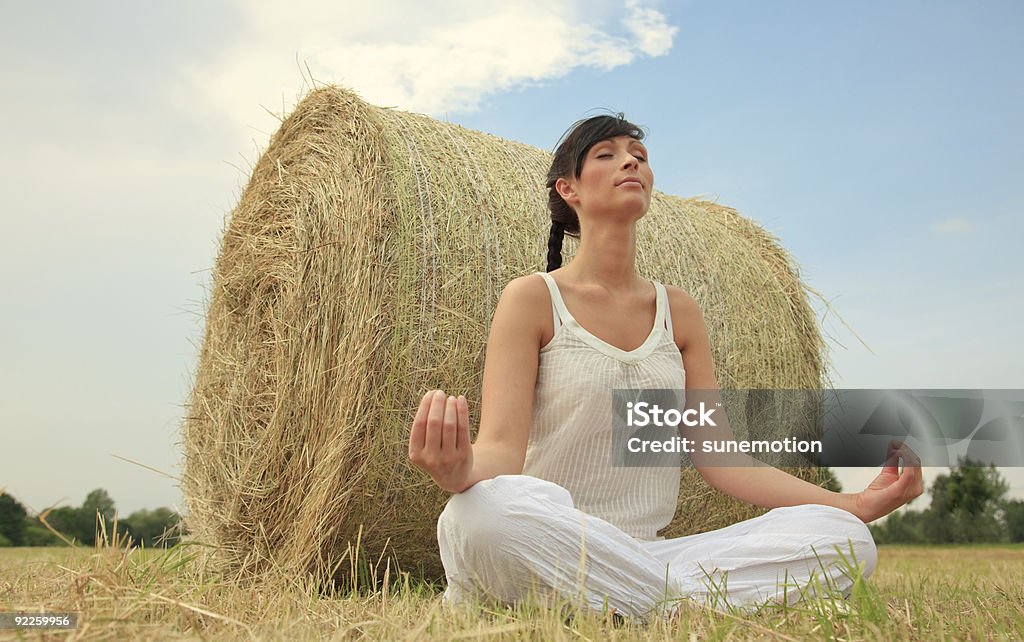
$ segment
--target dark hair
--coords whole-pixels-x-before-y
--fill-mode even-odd
[[[591,147],[601,141],[625,135],[642,141],[645,134],[641,128],[625,119],[623,113],[596,116],[577,121],[563,135],[556,147],[546,181],[549,194],[548,202],[551,215],[552,225],[548,242],[548,258],[547,273],[559,268],[562,262],[561,252],[564,235],[580,238],[580,226],[577,214],[564,200],[554,186],[558,179],[571,176],[580,177],[584,158]]]

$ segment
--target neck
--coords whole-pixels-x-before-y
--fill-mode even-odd
[[[636,273],[635,265],[636,249],[636,220],[610,221],[588,225],[582,222],[580,242],[573,259],[562,268],[562,274],[577,284],[588,286],[596,286],[614,293],[632,292],[644,287],[643,282]]]

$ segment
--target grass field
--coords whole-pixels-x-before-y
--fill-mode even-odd
[[[559,610],[536,607],[443,608],[435,588],[406,580],[391,582],[390,587],[333,597],[324,596],[301,582],[257,589],[224,582],[205,572],[194,550],[184,545],[170,551],[128,551],[116,549],[0,548],[0,611],[67,611],[80,613],[77,630],[38,632],[0,630],[0,639],[320,640],[378,639],[397,640],[722,640],[726,639],[945,640],[1024,639],[1024,545],[959,547],[879,547],[879,566],[871,580],[857,589],[843,607],[824,599],[768,608],[751,615],[692,605],[668,620],[643,624],[587,613],[568,618]]]

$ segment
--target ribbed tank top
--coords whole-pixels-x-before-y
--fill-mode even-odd
[[[583,328],[567,310],[554,278],[545,272],[536,272],[546,280],[552,302],[555,335],[540,351],[533,414],[523,474],[554,482],[569,490],[577,509],[603,519],[643,541],[659,539],[657,531],[669,524],[676,510],[680,478],[680,467],[612,467],[612,390],[627,388],[684,389],[685,375],[681,354],[674,341],[667,292],[661,283],[654,282],[657,305],[654,325],[644,344],[629,352],[608,344]]]

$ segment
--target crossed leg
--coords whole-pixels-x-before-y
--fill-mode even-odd
[[[826,573],[831,583],[847,594],[853,583],[841,569],[835,545],[865,564],[863,576],[871,575],[877,560],[875,546],[867,527],[851,513],[830,506],[810,505],[774,509],[764,515],[714,531],[669,540],[639,541],[606,521],[575,509],[569,492],[556,484],[524,475],[504,475],[478,483],[450,499],[438,521],[438,538],[448,586],[443,599],[447,602],[459,602],[483,595],[510,603],[524,598],[532,590],[551,592],[564,599],[579,599],[595,611],[606,605],[628,615],[643,616],[668,600],[686,597],[708,602],[724,597],[736,607],[798,594],[794,588]]]

